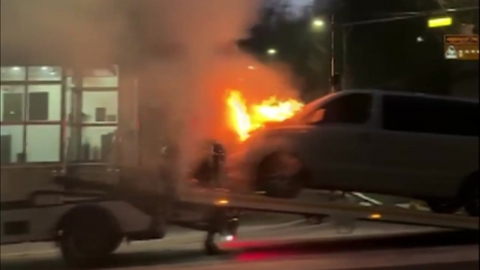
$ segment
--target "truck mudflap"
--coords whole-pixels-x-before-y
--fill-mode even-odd
[[[208,255],[215,255],[221,253],[221,250],[219,246],[219,242],[228,241],[232,241],[236,239],[238,234],[240,211],[235,209],[229,208],[216,208],[212,213],[209,220],[209,226],[206,237],[204,242],[204,246],[205,250]]]

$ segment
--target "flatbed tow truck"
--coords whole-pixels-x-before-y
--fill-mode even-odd
[[[38,191],[32,194],[25,207],[1,211],[1,245],[26,242],[53,241],[57,243],[67,264],[77,266],[101,261],[117,249],[123,241],[161,239],[166,236],[168,223],[206,232],[204,247],[208,254],[217,254],[220,250],[215,240],[217,235],[221,235],[225,241],[235,240],[242,211],[274,212],[292,214],[303,216],[321,216],[342,217],[351,220],[361,220],[398,223],[464,230],[479,230],[479,218],[459,214],[451,215],[408,209],[392,206],[372,205],[368,206],[356,203],[342,202],[312,202],[308,203],[295,199],[279,199],[253,194],[240,193],[225,189],[204,187],[184,181],[178,181],[172,186],[162,188],[163,192],[145,191],[138,191],[129,184],[138,177],[165,180],[155,173],[148,175],[138,169],[108,170],[119,175],[119,182],[114,185],[92,185],[74,177],[70,177],[64,172],[55,176],[60,188],[56,190]]]

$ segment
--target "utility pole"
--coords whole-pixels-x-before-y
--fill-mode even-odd
[[[335,67],[336,69],[335,60],[335,26],[336,28],[335,19],[335,13],[336,12],[332,11],[330,17],[330,91],[331,93],[336,92],[336,83],[337,85],[336,78],[336,72]]]
[[[341,22],[339,22],[339,18],[341,21],[342,15],[341,13],[339,17],[339,11],[341,11],[344,6],[343,1],[340,0],[330,1],[330,63],[330,93],[336,92],[341,90],[341,75],[339,72],[337,65],[337,38],[343,35]],[[343,64],[342,66],[342,72],[343,70]],[[343,54],[341,56],[343,59]]]

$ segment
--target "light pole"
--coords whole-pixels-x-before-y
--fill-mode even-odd
[[[337,77],[335,67],[336,69],[335,62],[335,26],[336,28],[335,21],[335,16],[333,12],[331,13],[330,24],[330,92],[332,93],[336,91],[337,82],[339,78],[335,78]]]
[[[335,18],[333,12],[330,18],[329,28],[330,32],[330,46],[329,50],[330,60],[330,77],[329,81],[330,87],[330,92],[335,92],[338,78],[336,74],[335,55],[335,27],[334,20]],[[313,32],[317,32],[324,31],[326,23],[324,19],[318,18],[311,18],[311,27]]]

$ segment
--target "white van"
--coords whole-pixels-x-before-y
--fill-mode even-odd
[[[479,112],[478,101],[418,94],[389,92],[376,90],[348,90],[326,96],[308,104],[294,117],[280,125],[266,128],[253,134],[245,143],[244,152],[233,155],[227,162],[227,173],[234,177],[233,184],[249,183],[249,188],[265,191],[269,196],[294,198],[302,188],[308,188],[366,192],[424,199],[435,212],[452,213],[464,206],[470,215],[478,216],[479,160]]]

